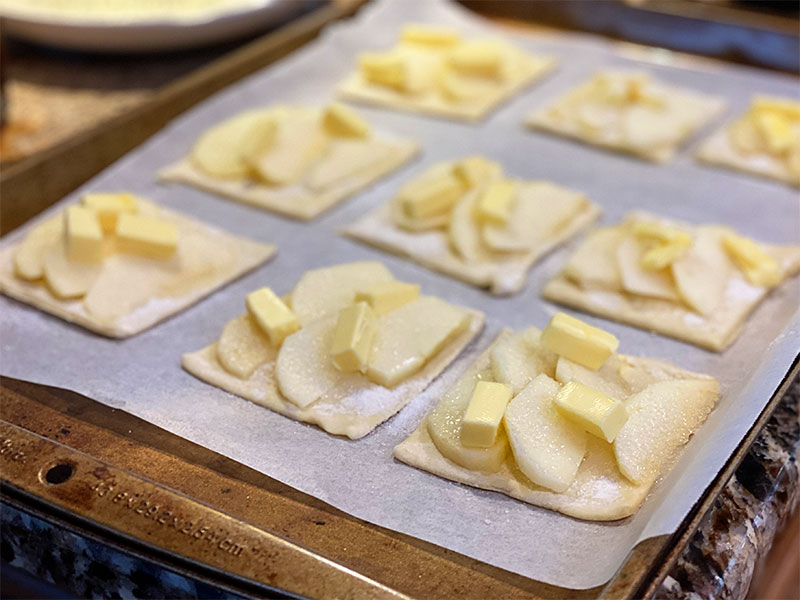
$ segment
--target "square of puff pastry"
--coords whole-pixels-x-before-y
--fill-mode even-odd
[[[652,77],[647,72],[601,71],[588,81],[569,91],[526,118],[526,126],[578,140],[584,143],[627,153],[658,163],[670,161],[681,144],[721,113],[726,104],[720,99],[665,83]]]
[[[752,282],[725,249],[722,242],[724,237],[735,233],[730,228],[719,225],[692,225],[641,212],[630,214],[619,226],[599,228],[591,232],[568,259],[562,271],[545,285],[542,296],[546,299],[580,310],[658,333],[715,351],[722,351],[736,339],[749,315],[770,291],[770,287]],[[660,271],[650,271],[641,267],[641,259],[647,247],[631,232],[636,223],[653,223],[680,230],[692,237],[692,244],[680,258]],[[800,246],[761,244],[761,248],[775,268],[776,285],[800,271]]]
[[[198,351],[182,356],[182,367],[201,380],[294,420],[316,425],[331,434],[357,439],[365,436],[408,404],[450,365],[483,328],[484,317],[482,313],[457,306],[433,296],[421,296],[376,318],[376,331],[371,355],[374,359],[378,346],[392,354],[401,354],[419,341],[423,329],[436,346],[433,353],[422,361],[406,360],[405,365],[414,362],[415,366],[409,370],[402,366],[403,375],[383,384],[375,382],[380,379],[359,371],[343,373],[334,363],[331,352],[339,311],[353,305],[357,290],[394,281],[393,275],[381,263],[364,261],[308,271],[283,300],[296,317],[300,328],[277,345],[271,343],[247,313],[227,323],[219,339]],[[395,339],[398,332],[407,339]]]
[[[601,208],[581,193],[546,181],[532,181],[504,178],[500,164],[478,157],[468,157],[459,161],[448,161],[436,164],[402,188],[395,199],[375,209],[341,230],[344,235],[407,258],[421,265],[478,287],[486,288],[494,295],[511,295],[519,292],[525,286],[528,272],[536,262],[595,221],[601,215]],[[487,167],[484,180],[468,182],[454,205],[446,212],[422,219],[414,220],[405,215],[401,206],[405,189],[441,177],[450,178],[453,168],[480,160]],[[476,216],[476,206],[490,185],[499,182],[512,185],[514,198],[506,225],[481,222]]]
[[[645,500],[655,481],[675,463],[683,446],[704,421],[717,402],[720,387],[714,378],[686,371],[664,361],[613,353],[598,371],[592,371],[546,350],[540,342],[541,331],[532,327],[519,332],[504,330],[446,394],[412,434],[393,449],[394,456],[402,462],[450,480],[477,488],[500,492],[518,500],[580,519],[599,521],[617,520],[634,514]],[[492,448],[465,448],[460,444],[459,437],[464,409],[478,381],[501,381],[511,387],[514,395],[506,410],[506,416],[517,398],[544,390],[552,396],[567,382],[579,382],[622,401],[630,415],[641,413],[641,418],[629,417],[613,444],[566,424],[549,423],[548,427],[584,436],[583,445],[574,474],[563,491],[557,492],[531,481],[521,470],[516,453],[521,451],[503,420]],[[646,424],[651,412],[661,415],[662,428],[655,432]],[[636,467],[634,481],[620,471],[620,464]],[[562,419],[551,405],[542,409],[552,413],[551,419]],[[545,452],[548,447],[540,438],[537,452]],[[675,384],[676,389],[668,392],[665,387]],[[553,401],[549,396],[541,399],[548,404]],[[668,410],[658,407],[666,401]]]
[[[293,106],[278,106],[241,113],[209,130],[198,140],[189,156],[163,168],[158,175],[161,181],[187,184],[211,193],[299,220],[311,220],[401,167],[419,152],[419,144],[414,141],[371,129],[357,114],[339,105],[337,110],[346,110],[361,128],[351,133],[332,130],[326,126],[327,110]]]
[[[780,181],[800,188],[800,102],[788,99],[757,96],[747,111],[711,135],[701,146],[696,155],[700,161]]]
[[[549,57],[536,55],[496,38],[487,38],[463,40],[458,32],[449,28],[409,25],[402,30],[398,44],[388,51],[360,55],[360,66],[338,86],[338,94],[346,100],[376,105],[395,110],[412,112],[464,121],[477,121],[528,86],[556,69],[557,61]],[[435,43],[428,39],[427,31],[433,31],[434,36],[448,38]],[[377,64],[377,69],[370,64]]]
[[[162,220],[174,226],[178,234],[177,250],[170,258],[163,260],[148,258],[131,254],[117,253],[107,256],[91,275],[92,280],[84,295],[72,298],[60,298],[50,290],[43,274],[23,279],[17,275],[15,257],[21,249],[47,270],[48,253],[63,254],[63,219],[61,215],[47,219],[39,219],[28,229],[27,237],[0,250],[0,292],[10,297],[95,332],[113,338],[125,338],[141,332],[187,308],[214,291],[267,261],[276,253],[276,246],[238,237],[137,197],[138,212],[141,216]]]

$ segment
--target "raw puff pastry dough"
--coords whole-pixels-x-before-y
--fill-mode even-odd
[[[468,327],[449,342],[414,375],[390,390],[361,377],[358,388],[342,386],[303,409],[284,398],[279,389],[274,372],[275,360],[268,361],[256,369],[248,379],[240,379],[227,372],[218,362],[215,343],[195,352],[182,356],[182,366],[199,379],[293,419],[317,425],[329,433],[346,436],[351,439],[361,438],[402,409],[426,388],[462,351],[482,329],[485,317],[477,311],[468,311],[470,318]]]
[[[558,61],[552,58],[531,54],[510,44],[503,44],[515,65],[506,79],[494,82],[491,87],[487,86],[487,93],[471,99],[465,99],[458,102],[449,102],[435,88],[415,95],[399,92],[389,87],[369,83],[358,69],[347,77],[338,87],[338,93],[343,99],[382,106],[393,110],[413,112],[435,116],[468,121],[477,121],[483,118],[492,110],[518,93],[527,86],[549,74],[557,67]],[[428,50],[432,55],[443,51]],[[418,51],[425,53],[424,49]]]
[[[724,110],[725,102],[721,99],[660,82],[642,73],[609,71],[599,73],[594,77],[645,77],[645,89],[664,103],[666,114],[657,114],[646,124],[646,107],[636,107],[641,112],[636,115],[642,130],[648,135],[635,145],[623,133],[623,119],[615,126],[604,123],[593,133],[581,125],[574,109],[565,113],[564,108],[587,91],[596,79],[585,82],[550,102],[543,108],[529,115],[524,122],[527,126],[581,141],[588,144],[629,153],[654,162],[663,163],[670,161],[682,143]],[[595,116],[599,121],[616,120],[610,112],[605,110]]]
[[[118,254],[105,259],[103,269],[137,268],[136,263],[147,265],[157,270],[183,260],[199,270],[193,275],[181,274],[172,281],[173,293],[165,297],[154,298],[111,321],[102,321],[91,314],[84,308],[83,299],[61,300],[48,291],[43,281],[27,281],[14,276],[14,256],[19,244],[12,244],[0,251],[0,292],[34,307],[108,337],[123,338],[137,334],[187,308],[219,287],[235,279],[270,259],[276,252],[275,245],[259,243],[238,237],[138,198],[140,214],[165,219],[179,228],[179,242],[176,256],[165,263]],[[208,257],[207,261],[199,264],[196,259],[200,256]],[[39,225],[44,221],[39,218],[33,226]],[[120,283],[124,288],[124,279]]]
[[[800,163],[796,157],[794,173],[785,156],[776,156],[766,151],[742,152],[737,149],[731,138],[731,131],[734,126],[756,127],[750,123],[740,123],[748,116],[749,112],[741,115],[710,136],[702,145],[696,155],[699,161],[710,164],[722,166],[743,172],[777,180],[800,188]],[[800,141],[800,126],[795,121],[794,126],[795,143],[794,156],[800,158],[800,149],[796,148]],[[791,102],[779,98],[778,102]],[[759,134],[757,130],[750,134]],[[769,97],[762,100],[769,102]]]
[[[375,132],[369,139],[355,142],[372,145],[376,156],[385,155],[358,173],[344,177],[338,182],[327,188],[315,190],[302,183],[287,185],[268,185],[249,178],[234,178],[228,179],[212,177],[194,165],[191,159],[187,157],[161,170],[158,175],[161,181],[184,183],[212,193],[300,220],[310,220],[392,172],[413,158],[420,150],[419,144],[410,140],[391,137],[379,132]],[[327,155],[334,151],[338,144],[352,144],[355,140],[344,138],[331,140]],[[325,153],[317,160],[317,164],[325,160]],[[274,107],[273,111],[284,110],[283,107]]]
[[[382,249],[408,258],[432,270],[437,271],[476,286],[489,288],[490,292],[497,295],[510,295],[518,292],[524,287],[528,271],[537,261],[570,238],[587,227],[601,215],[601,208],[589,201],[584,199],[583,207],[551,236],[530,250],[504,253],[484,253],[487,259],[479,262],[468,263],[456,254],[450,246],[447,228],[419,231],[411,231],[400,228],[394,223],[392,201],[365,215],[354,223],[341,229],[343,234]],[[534,185],[538,182],[515,181],[519,186]],[[559,187],[561,191],[571,191]]]
[[[521,473],[510,450],[504,463],[498,472],[491,473],[467,469],[444,457],[435,446],[427,429],[427,416],[414,432],[394,449],[393,454],[398,460],[444,478],[478,488],[500,492],[519,500],[581,519],[604,521],[616,520],[634,514],[644,501],[654,482],[636,485],[624,477],[619,470],[611,445],[589,434],[587,451],[574,480],[566,492],[557,493],[534,484]],[[712,379],[706,376],[686,371],[663,361],[624,355],[615,355],[626,368],[632,394],[654,382],[669,379]],[[504,330],[493,343],[464,374],[462,378],[474,377],[490,365],[490,354],[493,347],[513,335],[512,330]],[[662,474],[676,461],[680,448],[667,462]]]
[[[570,307],[691,343],[715,351],[721,351],[734,341],[741,331],[748,316],[769,292],[767,288],[751,285],[737,267],[733,267],[720,305],[709,316],[703,316],[678,302],[632,295],[620,290],[612,290],[588,283],[584,288],[562,272],[547,283],[542,294],[544,298]],[[777,260],[786,278],[800,271],[800,246],[779,246],[762,244],[763,249]],[[634,213],[629,217],[692,229],[690,226],[645,213]]]

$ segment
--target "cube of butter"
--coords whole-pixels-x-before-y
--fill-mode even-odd
[[[498,181],[491,184],[480,197],[476,209],[476,216],[480,222],[486,222],[494,224],[503,225],[507,224],[510,216],[515,196],[515,185],[509,181]]]
[[[118,215],[116,226],[117,249],[122,252],[137,254],[148,258],[161,259],[167,259],[175,253],[178,243],[178,228],[173,224],[161,219],[122,213]]]
[[[665,243],[678,243],[690,246],[692,239],[689,234],[674,227],[655,222],[645,221],[638,221],[633,224],[632,231],[637,238]]]
[[[499,79],[503,77],[504,58],[501,46],[495,42],[484,40],[462,43],[451,51],[448,58],[450,66],[458,72],[468,75]]]
[[[748,281],[754,285],[770,288],[779,284],[782,279],[781,269],[778,261],[762,249],[760,245],[753,240],[736,234],[731,233],[723,236],[722,240],[723,246],[729,255],[743,272]]]
[[[96,213],[89,209],[74,205],[66,208],[64,226],[67,254],[70,259],[85,262],[100,262],[103,257],[103,236],[101,227]]]
[[[246,296],[246,305],[248,312],[268,337],[273,346],[279,346],[287,336],[300,329],[300,325],[293,311],[268,287],[264,287],[252,292]]]
[[[423,218],[449,212],[465,191],[462,182],[452,174],[446,174],[434,179],[427,178],[404,187],[401,191],[398,198],[405,213],[412,218]]]
[[[480,156],[470,156],[457,161],[453,167],[454,174],[466,185],[470,187],[476,187],[485,183],[492,177],[495,164]]]
[[[647,270],[660,270],[665,268],[683,256],[692,244],[691,238],[687,236],[687,238],[681,238],[668,242],[659,244],[647,250],[642,256],[641,263],[643,268]]]
[[[82,203],[85,207],[95,211],[97,213],[100,224],[104,232],[111,233],[115,232],[118,215],[122,213],[135,214],[138,210],[138,206],[136,198],[133,194],[127,193],[90,193],[82,196]]]
[[[337,368],[344,373],[366,372],[368,362],[372,345],[377,329],[377,321],[374,312],[366,302],[358,302],[340,310],[331,348],[332,359]]]
[[[780,155],[791,148],[795,138],[795,131],[792,121],[780,112],[774,111],[760,110],[755,113],[753,117],[754,121],[759,132],[766,143],[767,148],[771,154]]]
[[[460,37],[458,32],[448,27],[425,24],[411,24],[404,27],[401,32],[401,39],[403,42],[436,47],[444,47],[453,46],[459,43]]]
[[[507,384],[485,381],[478,381],[461,422],[460,440],[462,445],[466,447],[489,448],[494,444],[500,424],[504,415],[506,407],[512,396],[511,388]]]
[[[381,53],[375,52],[366,52],[359,55],[358,60],[360,70],[365,79],[372,83],[393,88],[400,91],[404,91],[406,84],[406,65],[403,57],[396,53],[390,52]]]
[[[608,357],[617,350],[619,343],[618,339],[612,334],[601,329],[589,325],[564,313],[560,312],[553,316],[541,336],[541,341],[547,349],[574,362],[593,370],[599,369]]]
[[[554,403],[559,413],[567,419],[582,427],[587,432],[608,442],[612,442],[629,417],[622,402],[611,398],[594,389],[575,381],[570,381],[563,386],[555,398]]]
[[[338,103],[333,103],[325,109],[323,116],[323,126],[331,133],[338,136],[364,138],[369,136],[370,128],[366,121],[360,117],[357,113],[345,105]]]
[[[800,102],[786,98],[782,98],[762,96],[756,96],[753,100],[750,110],[757,111],[766,111],[779,113],[792,120],[800,120]]]
[[[374,284],[362,290],[357,291],[355,298],[355,302],[366,302],[372,309],[376,315],[382,315],[390,312],[417,299],[420,294],[420,285],[397,281],[381,283]]]

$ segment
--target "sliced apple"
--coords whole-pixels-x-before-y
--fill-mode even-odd
[[[642,265],[642,258],[647,249],[645,244],[632,237],[626,236],[620,242],[617,248],[616,256],[621,278],[622,287],[629,292],[638,295],[675,301],[679,300],[671,272],[667,269],[653,271],[644,269]]]
[[[476,194],[470,193],[461,199],[452,210],[448,230],[448,238],[451,246],[457,255],[469,263],[474,263],[488,260],[489,256],[481,241],[480,230],[474,217],[474,213],[477,200]]]
[[[618,434],[614,442],[614,450],[620,470],[625,477],[637,484],[646,484],[655,480],[664,466],[678,449],[687,442],[694,431],[704,422],[716,403],[719,393],[719,384],[715,379],[702,379],[671,380],[654,383],[630,398],[627,404],[629,418]]]
[[[564,268],[564,275],[580,285],[597,286],[612,290],[619,290],[622,285],[616,254],[618,246],[625,234],[622,227],[608,227],[595,230],[586,238],[569,258]]]
[[[397,227],[410,231],[422,231],[446,228],[450,221],[450,213],[446,213],[424,217],[410,217],[405,211],[400,201],[395,200],[391,204],[391,214],[392,220]]]
[[[93,263],[73,261],[66,256],[66,251],[64,243],[55,243],[46,251],[43,262],[43,274],[48,287],[57,298],[64,299],[74,299],[82,297],[91,289],[103,269],[102,263]]]
[[[465,309],[452,305],[434,296],[423,296],[391,312],[381,316],[378,320],[378,330],[374,340],[366,374],[370,380],[386,387],[393,387],[416,372],[451,339],[466,328],[469,323],[469,314]]]
[[[612,354],[598,370],[594,371],[567,359],[563,357],[558,358],[555,376],[558,381],[564,384],[575,381],[594,389],[614,399],[625,401],[631,392],[628,382],[622,375],[620,369],[622,365],[618,355]]]
[[[130,313],[135,309],[160,296],[165,282],[171,279],[180,272],[177,268],[179,261],[178,254],[168,261],[156,261],[142,257],[117,255],[106,260],[104,268],[83,300],[84,308],[96,319],[105,322],[111,322]]]
[[[249,157],[262,151],[269,146],[275,135],[274,111],[254,110],[245,112],[214,126],[202,135],[193,147],[190,157],[195,166],[213,177],[228,178],[246,177],[251,171]]]
[[[508,452],[508,439],[504,428],[500,427],[494,443],[490,448],[466,448],[461,443],[461,422],[477,382],[481,380],[491,380],[491,370],[480,371],[472,369],[459,378],[455,385],[443,397],[427,417],[426,426],[436,448],[444,457],[465,468],[476,471],[495,472],[500,469]]]
[[[37,226],[28,233],[15,252],[14,261],[15,274],[19,277],[26,280],[36,280],[43,277],[44,259],[50,248],[61,241],[63,226],[63,221],[61,217],[56,217]]]
[[[534,483],[559,493],[567,490],[574,479],[587,449],[587,433],[578,426],[568,421],[558,413],[553,402],[560,389],[559,384],[543,373],[537,377],[511,400],[506,410],[504,420],[511,448],[517,465],[524,475]]]
[[[585,204],[586,200],[582,194],[545,182],[535,182],[518,186],[517,197],[513,211],[506,225],[486,224],[482,230],[483,239],[489,248],[499,251],[507,252],[526,251],[540,244],[557,233]]]
[[[276,357],[276,351],[267,338],[249,314],[244,314],[229,321],[224,328],[216,346],[217,359],[226,371],[241,379],[248,379],[259,366]]]
[[[304,408],[315,402],[329,390],[335,386],[342,376],[332,361],[330,350],[333,340],[337,319],[337,313],[327,315],[308,324],[298,331],[288,336],[283,342],[277,355],[275,372],[278,386],[283,396],[298,407]]]
[[[348,178],[355,177],[367,172],[390,158],[393,152],[393,146],[387,142],[379,140],[355,140],[341,139],[332,143],[329,150],[319,162],[311,168],[305,181],[309,188],[316,191],[324,190],[343,183]]]
[[[733,266],[721,242],[722,232],[717,228],[704,227],[697,231],[693,244],[683,257],[672,263],[671,268],[675,283],[680,296],[689,306],[702,315],[709,315],[718,307],[723,298]]]
[[[307,271],[296,284],[291,294],[291,306],[302,326],[326,314],[334,312],[353,302],[356,292],[378,283],[387,283],[395,279],[382,263],[375,261],[360,261]]]
[[[509,385],[515,395],[519,392],[531,381],[539,375],[543,373],[554,377],[558,359],[557,355],[545,349],[539,342],[541,331],[536,328],[531,328],[517,333],[504,340],[497,343],[490,352],[490,363],[495,381]]]
[[[265,151],[251,156],[251,164],[259,178],[268,184],[279,185],[286,185],[294,183],[304,174],[325,150],[329,142],[329,138],[320,122],[320,118],[316,111],[293,111],[284,115],[278,122],[273,141]]]

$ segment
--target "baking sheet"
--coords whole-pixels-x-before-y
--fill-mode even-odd
[[[530,88],[477,126],[370,108],[361,109],[376,126],[418,138],[424,149],[423,157],[311,224],[297,223],[184,186],[156,184],[155,171],[184,155],[199,132],[241,110],[274,102],[324,103],[330,99],[334,85],[350,71],[356,52],[392,44],[398,24],[410,20],[452,23],[466,31],[485,32],[489,24],[446,1],[377,1],[360,12],[357,19],[331,27],[321,39],[202,103],[77,191],[67,202],[89,189],[126,189],[239,234],[280,245],[278,258],[151,331],[121,342],[102,338],[6,298],[0,299],[0,371],[4,375],[71,389],[135,415],[250,466],[356,516],[532,578],[564,587],[585,588],[602,584],[613,575],[638,540],[673,531],[734,450],[786,372],[800,344],[800,281],[796,278],[779,289],[757,310],[737,342],[721,355],[594,317],[587,320],[618,335],[622,352],[669,359],[682,367],[711,374],[721,379],[724,397],[676,466],[634,517],[610,524],[578,521],[492,493],[458,485],[392,460],[391,449],[413,429],[469,363],[503,327],[543,326],[557,308],[538,299],[543,283],[559,269],[569,249],[559,250],[533,269],[529,285],[517,296],[501,299],[339,236],[334,231],[390,198],[400,183],[437,161],[475,152],[501,159],[509,173],[526,178],[545,178],[585,192],[605,209],[604,223],[613,222],[637,207],[698,223],[717,221],[733,224],[749,235],[782,244],[800,241],[800,205],[796,191],[781,185],[697,164],[686,149],[668,165],[657,166],[523,129],[522,117],[602,66],[645,66],[667,80],[726,97],[734,114],[745,107],[752,92],[798,96],[794,79],[735,66],[698,70],[657,65],[669,56],[661,52],[649,66],[618,55],[602,40],[574,34],[551,37],[510,36],[532,51],[556,55],[563,61],[559,70],[543,83]],[[298,423],[206,385],[179,369],[180,354],[201,348],[216,338],[227,321],[242,312],[245,293],[265,284],[285,293],[306,269],[364,258],[384,260],[398,278],[422,283],[424,291],[487,312],[489,319],[482,336],[446,373],[396,417],[359,442],[335,438],[314,427]],[[18,232],[4,238],[2,245],[19,240]]]

